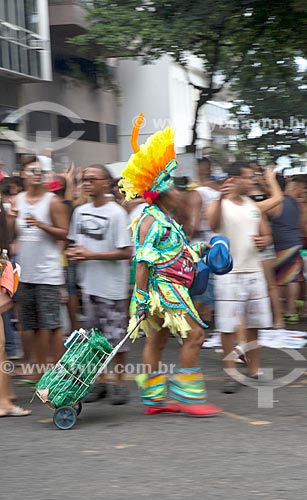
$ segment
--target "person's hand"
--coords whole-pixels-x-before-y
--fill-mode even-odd
[[[25,219],[24,219],[27,226],[35,226],[39,228],[41,224],[41,221],[37,220],[36,218],[31,215],[26,215]]]
[[[263,236],[254,236],[253,238],[256,246],[258,250],[263,250],[267,245],[266,238]]]
[[[76,175],[78,183],[78,184],[82,184],[82,179],[83,175],[84,167],[77,167],[76,170]]]
[[[75,175],[75,166],[73,161],[70,166],[68,168],[65,174],[66,181],[69,185],[73,184]]]
[[[65,251],[66,252],[64,252],[66,256],[68,259],[69,260],[73,260],[75,256],[75,248],[73,245],[72,247],[68,247]]]
[[[264,174],[264,178],[269,184],[274,179],[276,179],[276,170],[275,172],[274,167],[267,167],[265,170]]]
[[[72,250],[74,250],[74,254],[72,260],[81,261],[89,260],[92,259],[93,254],[94,253],[82,246],[78,245]]]
[[[7,212],[7,216],[12,219],[16,219],[18,216],[18,210],[15,208],[11,207],[11,209]]]
[[[212,245],[211,244],[207,242],[203,242],[205,250],[205,251],[212,248]]]
[[[232,178],[229,178],[224,181],[221,187],[221,198],[224,198],[233,194],[234,192],[235,186]]]
[[[139,319],[140,319],[144,320],[148,318],[149,312],[149,310],[147,309],[143,310],[138,310],[137,312]]]

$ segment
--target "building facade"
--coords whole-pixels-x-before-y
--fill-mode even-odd
[[[142,111],[145,115],[145,122],[140,131],[140,143],[144,142],[153,133],[169,125],[176,129],[175,146],[177,153],[181,154],[182,161],[186,164],[185,173],[192,168],[193,156],[184,154],[187,146],[191,144],[192,138],[192,130],[198,93],[189,83],[186,72],[167,55],[152,64],[143,66],[140,61],[123,60],[119,62],[118,76],[121,96],[119,106],[119,131],[120,153],[121,160],[126,160],[131,152],[130,137],[134,118]],[[198,137],[196,147],[199,151],[217,145],[223,147],[228,145],[229,131],[227,125],[229,118],[228,106],[225,100],[225,93],[221,93],[219,102],[211,101],[200,109],[197,125]],[[200,60],[192,56],[189,63],[189,78],[195,85],[206,85],[206,76]]]
[[[52,76],[51,71],[50,44],[49,35],[48,10],[48,4],[47,0],[0,0],[0,76],[19,80],[30,81],[51,80]]]
[[[10,0],[0,0],[0,117],[2,129],[0,145],[0,157],[5,163],[6,170],[12,171],[14,162],[13,156],[7,161],[3,150],[9,148],[16,153],[40,153],[47,148],[53,151],[54,162],[58,170],[62,170],[73,160],[77,166],[85,166],[94,163],[115,162],[118,158],[117,119],[117,102],[112,92],[106,92],[94,74],[92,63],[80,57],[75,46],[67,43],[67,39],[83,33],[86,28],[85,11],[82,5],[82,0]]]
[[[52,77],[50,47],[48,15],[48,0],[0,0],[0,122],[2,127],[16,129],[19,125],[3,123],[6,117],[13,113],[20,105],[20,91],[24,82],[33,82],[50,81]],[[16,162],[16,144],[10,140],[5,131],[0,133],[0,158],[4,163],[4,168],[9,172],[13,172]]]

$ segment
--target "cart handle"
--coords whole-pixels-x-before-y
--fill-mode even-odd
[[[142,314],[139,318],[133,329],[126,334],[125,336],[114,348],[97,373],[95,378],[96,378],[102,373],[105,368],[114,357],[123,344],[126,342],[131,335],[138,327],[141,323],[142,321],[146,319],[146,315]]]

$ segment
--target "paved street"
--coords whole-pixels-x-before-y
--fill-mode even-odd
[[[33,415],[27,418],[7,418],[1,420],[1,498],[44,500],[67,499],[157,499],[226,499],[305,500],[307,485],[306,471],[307,455],[306,431],[307,425],[307,376],[303,376],[286,387],[274,391],[273,408],[257,408],[257,390],[244,386],[236,395],[225,395],[220,392],[222,383],[220,354],[212,350],[202,350],[201,359],[206,375],[210,401],[222,406],[225,411],[217,417],[208,419],[195,419],[179,415],[143,416],[135,384],[131,379],[128,383],[131,393],[131,404],[121,407],[113,407],[106,401],[84,406],[76,426],[71,431],[58,431],[52,423],[52,412],[36,398],[32,403]],[[288,355],[276,350],[262,349],[262,366],[274,368],[274,379],[290,373],[293,368],[307,368],[307,362],[293,360]],[[176,339],[170,339],[164,362],[175,362],[178,349]],[[17,387],[19,402],[27,407],[33,389]],[[143,339],[133,346],[130,362],[139,362]],[[307,348],[299,351],[307,359]]]

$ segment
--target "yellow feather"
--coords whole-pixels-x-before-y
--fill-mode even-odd
[[[139,147],[139,151],[131,155],[127,165],[121,174],[122,178],[120,182],[121,190],[125,192],[127,200],[131,199],[136,196],[142,196],[145,191],[149,190],[152,185],[154,180],[170,161],[176,157],[174,146],[174,130],[167,126],[163,131],[159,131],[149,137],[145,143]]]

